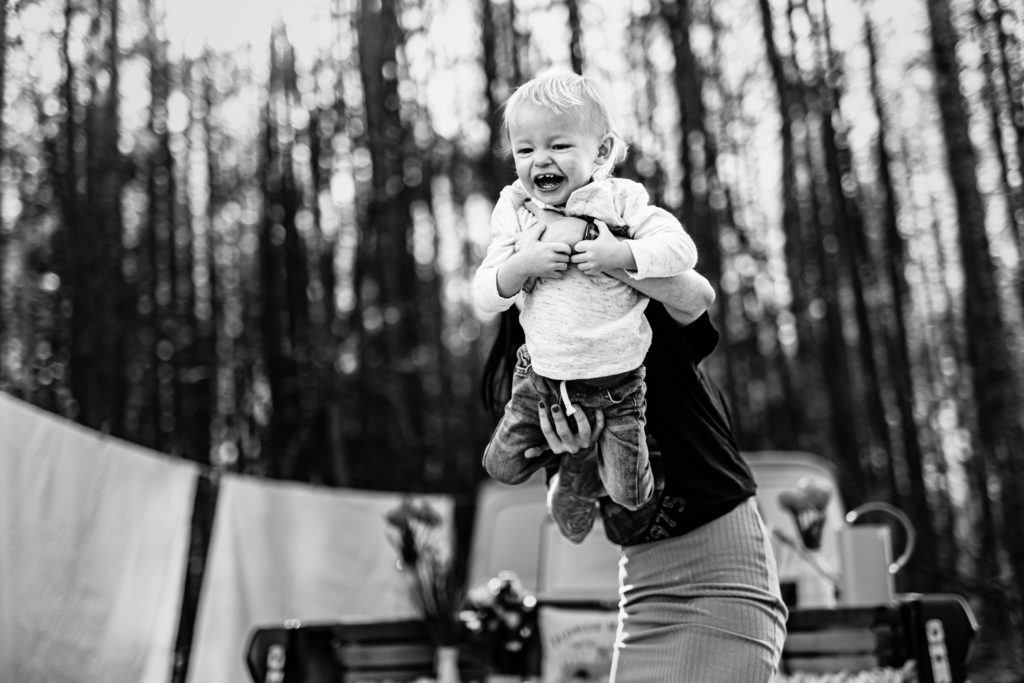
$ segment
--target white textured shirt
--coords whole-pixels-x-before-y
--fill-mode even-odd
[[[629,371],[641,365],[649,347],[652,333],[644,315],[648,298],[624,282],[604,274],[586,275],[571,263],[560,279],[539,278],[533,289],[505,299],[497,290],[497,269],[514,254],[516,235],[537,225],[537,218],[524,207],[524,200],[531,199],[541,207],[551,208],[527,194],[519,180],[502,190],[491,217],[491,243],[473,281],[475,306],[483,313],[496,314],[519,302],[521,322],[535,373],[551,379],[589,379]],[[677,219],[668,212],[650,204],[648,193],[638,182],[613,178],[592,182],[573,192],[562,211],[569,216],[589,216],[613,226],[626,226],[637,269],[629,273],[634,279],[674,276],[697,265],[696,245]]]

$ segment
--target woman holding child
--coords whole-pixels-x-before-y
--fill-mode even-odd
[[[494,476],[516,484],[541,467],[549,471],[549,506],[562,534],[579,543],[600,511],[608,538],[621,546],[619,626],[611,676],[612,683],[750,683],[771,681],[781,655],[786,620],[769,539],[753,499],[754,480],[739,454],[724,401],[699,364],[714,348],[719,338],[705,311],[715,295],[706,280],[691,269],[696,256],[685,230],[666,211],[648,205],[646,192],[632,182],[610,178],[610,170],[624,151],[606,100],[591,80],[569,73],[535,79],[517,90],[505,107],[505,123],[518,178],[496,205],[492,244],[474,282],[476,301],[484,311],[503,311],[502,331],[485,373],[485,393],[493,407],[511,375],[511,397],[485,454],[485,466]],[[540,369],[532,360],[535,349],[543,360]]]

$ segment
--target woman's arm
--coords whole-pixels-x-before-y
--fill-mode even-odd
[[[623,270],[608,271],[608,275],[615,277],[648,296],[664,304],[669,315],[679,324],[686,325],[698,319],[714,302],[716,295],[713,288],[706,278],[691,268],[675,276],[634,279]],[[536,207],[528,201],[525,206],[547,227],[539,239],[566,243],[573,247],[583,239],[587,224],[583,219]]]
[[[708,280],[695,270],[688,270],[675,276],[660,278],[633,279],[623,269],[606,273],[631,286],[651,298],[663,303],[667,312],[679,324],[686,325],[695,321],[708,309],[715,299],[715,292]]]

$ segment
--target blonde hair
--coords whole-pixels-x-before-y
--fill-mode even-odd
[[[559,115],[578,114],[595,126],[601,136],[610,136],[612,147],[608,159],[595,173],[596,177],[603,178],[610,175],[615,165],[625,159],[628,147],[616,124],[615,117],[603,88],[592,79],[569,72],[556,72],[534,78],[516,89],[504,104],[502,127],[505,141],[509,139],[509,122],[521,106],[528,103],[543,107]]]

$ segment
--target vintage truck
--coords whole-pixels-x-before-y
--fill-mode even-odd
[[[844,600],[856,591],[842,574],[844,531],[849,525],[832,468],[826,459],[805,452],[745,452],[758,485],[757,501],[774,542],[780,581],[790,612],[782,673],[793,680],[843,680],[841,672],[862,675],[855,680],[902,680],[920,683],[965,683],[970,645],[978,628],[970,607],[959,595],[905,593]],[[562,539],[546,510],[543,478],[513,487],[486,481],[479,490],[469,561],[467,586],[478,587],[510,575],[531,598],[520,616],[525,625],[517,676],[501,678],[490,675],[485,663],[467,647],[463,657],[464,681],[606,681],[616,623],[618,551],[604,536],[600,522],[579,546]],[[247,664],[254,681],[348,683],[416,680],[433,675],[433,650],[422,624],[410,623],[268,625],[254,629],[247,651]],[[904,546],[901,561],[909,554],[912,534],[881,534],[883,544],[894,538]],[[796,492],[815,490],[814,510],[798,509]],[[877,679],[863,677],[863,672],[880,672]]]

